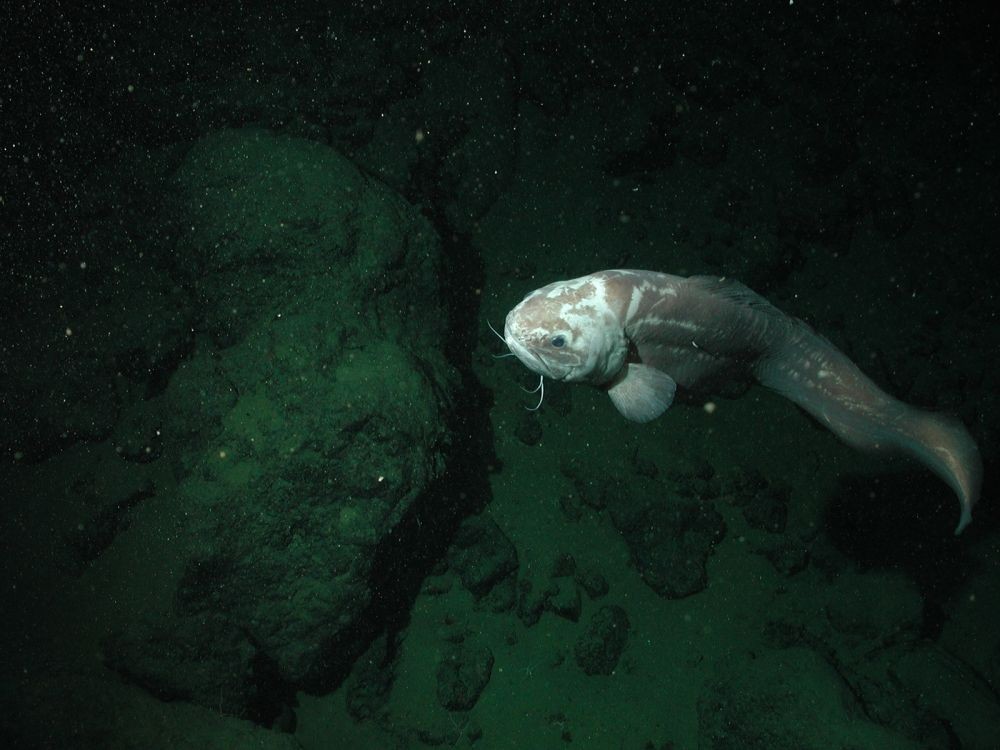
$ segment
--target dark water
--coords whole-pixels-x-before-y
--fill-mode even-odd
[[[995,26],[975,6],[952,2],[766,3],[99,4],[10,2],[0,12],[2,76],[0,459],[4,577],[0,730],[4,747],[49,748],[761,748],[1000,748],[1000,534],[993,481],[998,434],[998,85]],[[733,276],[822,332],[885,390],[910,404],[959,416],[981,447],[985,488],[970,528],[954,537],[958,506],[948,486],[915,462],[854,452],[787,401],[755,385],[687,395],[647,426],[622,420],[600,389],[549,381],[537,412],[536,380],[489,331],[531,289],[609,267]]]

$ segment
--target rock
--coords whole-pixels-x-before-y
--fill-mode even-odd
[[[613,474],[605,467],[600,466],[597,462],[586,462],[576,459],[572,459],[562,464],[562,473],[573,483],[580,501],[584,504],[596,510],[601,510],[605,508],[610,500],[614,499],[621,491],[619,482],[615,482],[612,478]]]
[[[270,718],[250,711],[250,706],[260,706],[264,693],[273,686],[260,682],[253,673],[256,650],[244,635],[221,614],[207,614],[199,620],[167,614],[156,617],[150,616],[134,624],[134,632],[115,631],[102,641],[101,648],[106,665],[129,680],[148,689],[161,699],[190,701],[232,716],[247,716],[259,722]],[[224,690],[219,690],[218,675],[229,674]]]
[[[748,657],[719,664],[715,676],[704,684],[697,706],[701,750],[732,750],[736,748],[767,748],[771,750],[828,750],[832,748],[878,748],[886,750],[918,750],[920,745],[868,720],[848,687],[834,669],[815,652],[805,648],[791,648],[786,650],[766,652],[754,658]]]
[[[582,605],[579,589],[572,577],[566,577],[555,580],[554,584],[555,590],[547,599],[546,606],[550,611],[559,616],[574,622],[579,620]]]
[[[211,708],[192,705],[182,701],[170,702],[160,700],[108,673],[91,675],[65,671],[53,672],[36,668],[8,692],[0,689],[0,734],[8,748],[72,748],[76,750],[107,750],[111,748],[145,748],[149,750],[172,750],[195,747],[205,750],[228,750],[232,748],[253,748],[259,750],[301,750],[302,746],[293,735],[267,729],[243,718],[227,715],[226,687],[215,686],[216,700],[222,704]],[[287,704],[281,713],[288,714]]]
[[[586,592],[591,599],[598,599],[606,595],[609,590],[609,585],[605,577],[598,571],[591,569],[583,569],[577,570],[575,578],[577,582]]]
[[[625,610],[615,604],[600,608],[591,618],[585,631],[577,640],[574,647],[574,656],[579,667],[588,675],[609,675],[614,671],[627,644],[630,625]]]
[[[543,434],[543,429],[536,415],[530,414],[523,414],[519,418],[515,427],[515,434],[518,439],[526,445],[532,446],[537,444],[541,441]]]
[[[730,495],[731,502],[742,510],[743,517],[752,528],[779,534],[784,531],[787,522],[789,493],[788,488],[772,486],[759,472],[738,469],[729,475],[723,485],[724,491]]]
[[[922,643],[917,629],[909,626],[901,627],[890,624],[895,618],[886,618],[886,632],[876,633],[869,628],[858,631],[853,623],[842,624],[843,630],[837,633],[831,629],[828,617],[815,613],[810,617],[787,622],[770,621],[765,628],[766,641],[770,647],[781,649],[804,647],[822,655],[846,686],[855,703],[862,707],[868,720],[915,743],[924,750],[946,750],[953,745],[952,731],[944,719],[948,714],[935,714],[930,710],[926,690],[902,683],[895,671],[900,661]],[[833,598],[851,596],[850,589],[834,587]],[[893,599],[892,588],[887,586],[885,600]],[[861,595],[859,604],[865,607],[865,596]],[[867,606],[879,607],[868,600]]]
[[[576,568],[576,562],[572,555],[568,553],[561,553],[552,562],[551,576],[555,578],[574,575]]]
[[[104,640],[105,657],[114,668],[153,691],[218,708],[220,684],[226,685],[223,710],[268,718],[276,696],[338,668],[346,670],[367,645],[374,625],[363,622],[396,528],[417,499],[443,473],[448,393],[456,377],[443,355],[448,318],[441,306],[440,249],[431,225],[414,209],[325,145],[255,130],[231,130],[213,134],[193,145],[175,175],[165,210],[181,227],[170,272],[196,295],[208,336],[198,342],[198,352],[157,397],[168,428],[163,438],[186,452],[174,457],[184,472],[176,492],[156,499],[181,524],[148,553],[177,559],[177,583],[154,617],[130,624]]]
[[[449,563],[465,587],[477,598],[483,597],[499,582],[516,571],[518,567],[518,559],[516,549],[497,524],[486,514],[466,518],[456,534],[448,553]]]
[[[792,576],[802,571],[808,566],[810,557],[809,550],[804,544],[788,541],[766,549],[761,552],[778,572],[786,576]]]
[[[785,529],[788,512],[788,492],[769,487],[766,491],[756,493],[752,495],[742,497],[734,502],[742,508],[742,515],[751,528],[778,534],[782,533]]]
[[[582,501],[596,509],[608,508],[612,521],[622,534],[631,551],[633,560],[646,583],[663,596],[678,598],[701,591],[707,583],[705,564],[712,549],[725,535],[725,524],[720,514],[701,498],[716,495],[714,470],[707,462],[695,472],[668,472],[669,486],[641,474],[627,485],[614,481],[608,471],[597,464],[572,460],[563,465],[563,472],[573,483]],[[680,494],[696,495],[698,500],[682,500]],[[686,494],[678,491],[678,487],[688,487]]]
[[[515,608],[518,601],[518,593],[516,576],[512,574],[504,577],[497,583],[484,595],[477,600],[475,604],[476,609],[483,609],[497,614],[510,611]]]
[[[421,594],[428,596],[438,596],[447,593],[452,589],[453,583],[453,578],[446,576],[436,576],[432,575],[425,579],[421,586]]]
[[[181,362],[171,376],[166,391],[155,400],[157,422],[151,426],[160,430],[165,452],[191,468],[207,444],[218,436],[224,428],[223,419],[234,407],[239,397],[233,383],[227,376],[223,361],[219,361],[204,336],[196,345],[191,357]]]
[[[574,493],[564,493],[560,495],[559,502],[560,508],[564,516],[570,521],[578,521],[583,517],[584,507],[578,495]]]
[[[900,634],[908,634],[912,640],[919,635],[923,617],[923,600],[913,581],[902,574],[869,571],[863,574],[843,574],[836,579],[826,594],[826,614],[831,625],[842,635],[863,641],[898,640]]]
[[[69,572],[79,574],[85,566],[99,557],[113,542],[117,535],[131,526],[133,509],[141,503],[155,496],[155,492],[152,483],[147,482],[140,488],[135,489],[125,496],[104,505],[92,515],[88,522],[80,524],[66,535],[64,540],[70,555],[68,562]]]
[[[843,654],[844,659],[836,669],[849,686],[853,695],[862,706],[868,719],[918,744],[921,750],[951,750],[954,746],[954,725],[943,717],[949,715],[940,711],[943,702],[928,701],[927,685],[917,690],[915,685],[902,682],[894,668],[898,666],[898,656],[910,647],[906,644],[878,652],[864,644],[859,644],[859,651],[865,649],[862,654]],[[951,716],[959,705],[963,707],[958,711],[968,716],[977,713],[974,707],[966,714],[964,701],[950,701]],[[980,714],[976,720],[987,718]],[[989,727],[988,721],[981,726]]]
[[[494,658],[490,649],[483,645],[475,645],[467,642],[449,648],[440,661],[437,672],[437,698],[441,706],[452,711],[464,711],[472,708],[490,680]]]
[[[369,649],[355,664],[346,687],[345,696],[348,713],[357,721],[365,721],[377,716],[382,710],[388,701],[394,677],[395,660],[398,656],[398,649],[394,644],[391,648],[387,637],[384,633],[377,638]]]
[[[519,592],[517,610],[518,617],[526,627],[531,627],[537,623],[545,609],[547,601],[555,592],[554,587],[543,589],[534,585],[531,580],[523,579],[518,584]]]
[[[721,515],[708,504],[664,498],[630,508],[626,513],[611,513],[631,550],[633,560],[644,581],[659,594],[668,598],[682,598],[703,590],[707,584],[706,562],[713,548],[725,536],[725,525]]]
[[[991,545],[985,544],[975,550],[976,572],[969,577],[955,595],[941,637],[941,644],[947,651],[956,655],[988,680],[995,690],[1000,691],[1000,630],[996,626],[996,613],[1000,611],[1000,577],[994,575],[995,560]]]
[[[961,747],[968,750],[992,750],[1000,737],[1000,706],[997,702],[995,688],[991,688],[969,665],[933,644],[928,643],[900,657],[891,672],[892,677],[904,685],[937,715],[947,720],[951,732],[959,738]]]

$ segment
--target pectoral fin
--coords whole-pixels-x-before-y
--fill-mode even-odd
[[[608,389],[608,393],[614,405],[625,418],[635,422],[643,423],[653,420],[667,410],[672,403],[676,389],[676,383],[668,374],[649,366],[636,363],[628,363],[618,377]]]

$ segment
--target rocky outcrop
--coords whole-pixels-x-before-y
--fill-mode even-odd
[[[197,142],[175,175],[170,210],[177,229],[174,272],[198,303],[201,348],[211,351],[212,367],[192,368],[165,388],[161,408],[146,411],[153,432],[165,414],[187,415],[186,433],[198,432],[198,419],[215,421],[203,441],[188,442],[175,460],[184,468],[177,491],[159,499],[174,520],[148,553],[175,557],[177,574],[172,596],[158,612],[105,640],[104,653],[109,665],[161,696],[184,698],[231,713],[267,714],[283,692],[346,667],[366,644],[364,622],[373,594],[371,578],[377,556],[419,495],[444,471],[445,413],[453,375],[442,354],[446,325],[439,287],[437,238],[428,223],[406,203],[326,146],[258,131],[224,131]],[[221,384],[230,397],[215,398]],[[195,407],[205,397],[204,414]]]

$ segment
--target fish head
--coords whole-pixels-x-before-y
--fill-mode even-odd
[[[504,339],[512,353],[527,367],[538,375],[564,382],[579,382],[602,385],[612,380],[620,371],[625,361],[628,347],[622,324],[606,301],[603,286],[599,281],[585,278],[555,283],[530,293],[507,314],[504,329]]]

